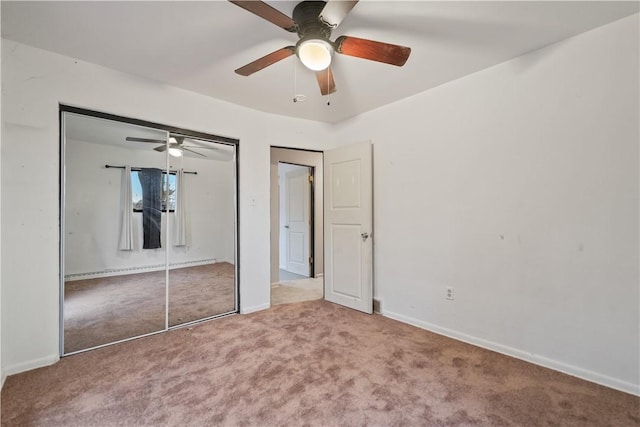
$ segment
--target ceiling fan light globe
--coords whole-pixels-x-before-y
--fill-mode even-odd
[[[333,48],[328,42],[320,39],[309,39],[300,43],[297,49],[297,54],[303,64],[308,68],[314,71],[320,71],[326,69],[331,63]]]
[[[168,149],[170,155],[174,157],[181,157],[183,154],[182,149],[172,147]]]

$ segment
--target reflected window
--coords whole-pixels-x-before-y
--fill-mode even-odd
[[[167,212],[167,206],[170,212],[174,212],[176,205],[176,176],[174,172],[167,173],[163,171],[163,177],[162,192],[161,196],[162,200],[162,212]],[[142,212],[142,188],[139,177],[139,171],[132,171],[131,176],[132,194],[133,212]]]

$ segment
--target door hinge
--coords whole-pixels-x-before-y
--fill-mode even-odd
[[[309,264],[312,264],[313,263],[313,259],[310,255],[309,260]]]
[[[313,175],[309,175],[308,178],[309,178],[309,182],[312,183],[313,183]]]

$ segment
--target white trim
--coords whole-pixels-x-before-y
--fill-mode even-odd
[[[0,384],[0,391],[2,390],[2,386],[3,387],[7,376],[6,376],[3,371],[2,375],[1,373]]]
[[[324,274],[323,273],[319,273],[315,275],[315,278],[323,278],[324,276]]]
[[[382,314],[382,300],[378,298],[373,298],[373,303],[374,313],[378,314]]]
[[[57,354],[55,354],[12,365],[7,366],[2,374],[3,376],[3,383],[5,377],[11,375],[35,369],[42,367],[51,365],[59,361],[61,357]]]
[[[386,317],[424,329],[434,333],[512,357],[560,372],[633,395],[640,396],[640,384],[635,384],[597,373],[583,368],[507,346],[436,325],[382,309],[380,314]]]
[[[267,304],[262,304],[257,306],[251,307],[241,307],[240,312],[240,314],[248,314],[268,309],[271,307],[271,303],[265,303]]]
[[[72,281],[96,278],[110,277],[130,274],[135,273],[161,271],[165,270],[165,264],[156,264],[158,265],[153,265],[138,267],[132,267],[116,269],[111,269],[95,272],[77,273],[65,275],[65,281]],[[169,264],[169,270],[190,266],[198,266],[218,263],[222,261],[214,259],[205,259],[201,260],[187,261]]]

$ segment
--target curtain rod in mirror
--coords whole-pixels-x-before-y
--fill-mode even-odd
[[[105,168],[112,168],[125,169],[125,166],[116,166],[107,164],[106,163]],[[136,167],[131,167],[131,170],[134,171],[141,171],[142,168]],[[192,174],[197,175],[197,172],[193,171],[194,172],[188,171],[183,171],[183,173],[188,174]],[[168,171],[171,173],[171,172],[175,173],[177,171],[173,170]]]

